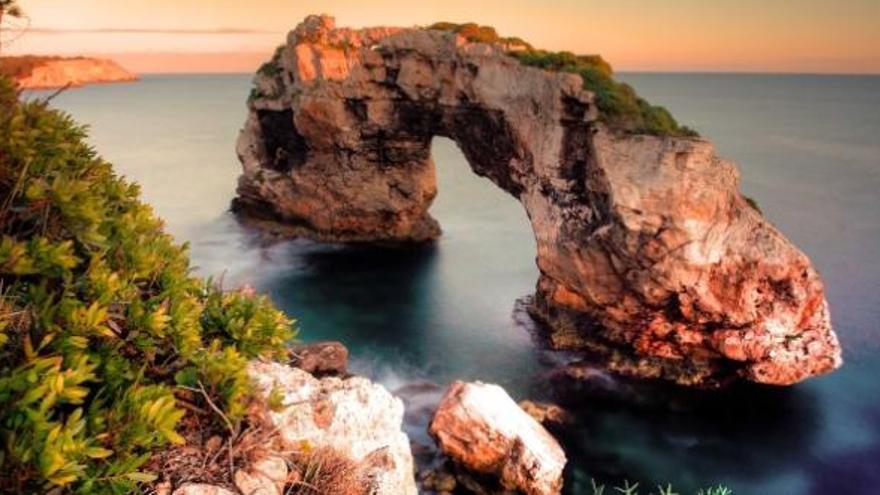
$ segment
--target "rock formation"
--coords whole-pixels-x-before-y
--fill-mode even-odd
[[[351,469],[364,493],[379,495],[416,495],[413,461],[408,437],[401,429],[404,411],[402,402],[382,387],[362,377],[342,379],[336,377],[316,378],[301,370],[275,363],[255,363],[249,365],[249,373],[254,381],[258,396],[268,400],[274,395],[280,399],[279,407],[267,413],[269,424],[278,431],[282,445],[289,451],[316,451],[330,449],[350,459]]]
[[[475,173],[488,178],[523,204],[535,234],[540,278],[531,312],[549,326],[549,340],[555,347],[578,350],[620,373],[668,379],[682,384],[712,386],[737,378],[784,386],[834,369],[842,363],[821,282],[809,260],[746,202],[738,191],[738,170],[704,139],[627,134],[608,129],[599,121],[591,92],[585,90],[580,76],[525,67],[497,45],[470,42],[449,32],[417,28],[335,29],[332,18],[311,16],[291,32],[272,60],[259,71],[249,103],[249,115],[236,147],[244,170],[233,209],[277,233],[333,241],[419,241],[437,238],[441,229],[427,211],[437,191],[430,146],[433,136],[448,136],[458,144]]]
[[[531,495],[548,495],[561,493],[562,475],[566,460],[565,454],[556,440],[533,418],[519,407],[500,386],[477,382],[467,383],[458,381],[453,383],[444,396],[430,425],[430,433],[436,438],[441,449],[456,462],[475,472],[497,475],[506,488]]]
[[[555,404],[543,402],[537,402],[530,400],[523,400],[518,403],[519,407],[530,416],[547,428],[560,428],[569,424],[574,420],[570,413],[561,407]]]
[[[107,59],[84,57],[75,57],[71,58],[53,57],[22,56],[0,58],[0,74],[9,75],[15,79],[20,87],[27,89],[40,89],[61,88],[67,86],[80,86],[93,83],[126,82],[134,81],[138,79],[136,75],[126,70],[115,62]]]
[[[248,423],[256,426],[253,439],[237,440],[247,443],[245,461],[233,471],[230,463],[229,479],[207,481],[191,473],[186,482],[174,488],[167,478],[153,487],[157,495],[282,495],[286,493],[330,493],[344,495],[413,495],[417,493],[413,461],[408,436],[402,431],[403,403],[382,387],[362,377],[316,377],[300,369],[274,362],[253,362],[248,365],[248,373],[255,387],[254,401],[249,410]],[[182,456],[193,455],[184,450]],[[219,447],[221,437],[215,437]]]

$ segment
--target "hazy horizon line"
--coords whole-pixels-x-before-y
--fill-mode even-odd
[[[143,51],[109,52],[86,51],[75,53],[45,53],[41,51],[27,52],[8,51],[5,56],[50,56],[73,57],[79,56],[110,59],[134,73],[146,75],[199,74],[253,74],[261,64],[268,60],[272,50],[262,49],[240,51]],[[826,69],[811,67],[798,68],[796,63],[789,63],[787,67],[738,67],[734,64],[695,64],[691,67],[688,63],[662,65],[658,67],[653,61],[630,61],[615,68],[615,73],[700,74],[736,74],[862,76],[880,76],[880,69],[871,68],[851,70],[847,68],[832,68]]]
[[[808,76],[849,76],[880,77],[880,72],[810,72],[762,70],[727,70],[723,69],[715,70],[673,70],[651,69],[625,69],[614,71],[614,74],[638,73],[645,74],[681,74],[704,75],[785,75]],[[209,71],[187,72],[174,71],[162,72],[144,71],[135,73],[140,76],[170,76],[203,75],[207,76],[216,75],[254,75],[256,71],[229,70],[231,71]]]
[[[267,30],[244,28],[231,28],[227,27],[215,28],[63,28],[41,27],[30,27],[25,30],[30,33],[49,34],[69,34],[73,33],[80,34],[196,34],[238,35],[245,34],[283,34],[283,31],[275,30]]]

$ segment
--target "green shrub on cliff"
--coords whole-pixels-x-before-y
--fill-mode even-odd
[[[440,22],[427,27],[431,29],[452,32],[463,36],[470,41],[504,45],[510,55],[516,58],[524,65],[535,67],[550,71],[576,73],[583,79],[585,89],[594,93],[600,119],[612,130],[638,134],[681,136],[698,136],[696,132],[685,126],[681,126],[664,107],[652,105],[638,95],[631,86],[614,80],[612,66],[599,55],[576,55],[570,52],[552,52],[534,49],[530,44],[518,38],[504,38],[499,36],[494,28],[473,23],[459,24]]]
[[[210,410],[209,401],[222,409],[226,420],[242,417],[249,386],[244,367],[249,358],[286,356],[286,343],[294,337],[292,322],[263,298],[240,292],[224,293],[214,285],[192,276],[185,246],[176,245],[148,206],[138,200],[138,187],[122,179],[85,142],[86,132],[69,117],[38,102],[19,102],[11,83],[0,77],[0,443],[0,493],[42,493],[52,490],[77,493],[130,493],[153,477],[139,470],[157,447],[183,441],[177,425],[186,413],[184,400],[196,409]],[[204,387],[205,395],[193,394],[176,385]]]
[[[484,26],[474,23],[469,23],[459,24],[448,22],[437,22],[427,27],[427,29],[452,32],[460,35],[469,41],[474,42],[507,45],[509,48],[532,49],[531,45],[520,38],[516,37],[502,37],[498,35],[496,29],[490,26]]]
[[[570,52],[549,52],[541,50],[528,50],[509,53],[525,65],[540,68],[545,70],[567,72],[580,75],[584,82],[584,87],[595,94],[595,101],[601,118],[611,129],[640,134],[684,136],[697,136],[696,132],[685,126],[680,126],[665,107],[652,105],[638,95],[631,86],[614,80],[612,66],[599,55],[576,55]]]

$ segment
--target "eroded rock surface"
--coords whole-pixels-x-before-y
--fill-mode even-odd
[[[519,407],[501,387],[480,382],[468,383],[457,381],[452,384],[444,396],[430,425],[430,431],[445,454],[466,468],[479,473],[485,473],[498,476],[505,487],[533,495],[546,495],[560,493],[563,481],[562,474],[566,461],[566,456],[559,444],[537,421]]]
[[[349,351],[342,343],[334,341],[326,341],[307,344],[297,344],[290,349],[293,356],[292,365],[309,373],[316,376],[330,375],[343,376],[347,374]]]
[[[841,364],[840,348],[833,332],[821,281],[809,260],[743,199],[738,190],[738,172],[732,163],[718,156],[712,144],[702,139],[613,134],[598,122],[592,94],[584,89],[579,76],[523,67],[499,46],[471,42],[447,32],[413,28],[336,29],[332,18],[311,16],[289,34],[287,42],[256,77],[248,118],[236,147],[244,169],[233,208],[277,233],[335,241],[419,241],[437,238],[441,229],[427,211],[437,191],[430,146],[433,136],[449,136],[459,145],[475,173],[488,178],[523,204],[535,234],[540,277],[532,313],[550,327],[549,341],[558,348],[580,350],[618,373],[672,380],[682,384],[712,386],[737,378],[784,386],[834,369]]]
[[[311,452],[329,449],[351,460],[351,475],[358,478],[358,487],[365,493],[380,495],[416,495],[413,461],[408,437],[401,429],[404,411],[402,402],[381,386],[361,377],[343,379],[336,377],[316,378],[305,371],[276,363],[253,362],[249,366],[248,371],[256,385],[258,395],[269,401],[270,395],[280,399],[274,410],[267,412],[269,425],[277,429],[282,446],[287,450],[297,452]]]

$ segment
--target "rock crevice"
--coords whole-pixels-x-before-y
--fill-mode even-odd
[[[426,241],[440,236],[440,228],[427,211],[436,194],[436,177],[429,144],[434,136],[446,136],[457,142],[475,173],[488,178],[523,204],[535,234],[540,277],[532,313],[548,324],[550,340],[556,347],[580,350],[617,372],[672,380],[681,384],[711,386],[738,378],[772,384],[790,384],[840,366],[840,350],[831,326],[821,280],[806,258],[739,195],[737,169],[704,139],[611,133],[599,122],[593,94],[585,90],[580,76],[525,67],[498,45],[470,42],[452,33],[420,28],[336,28],[332,18],[311,16],[289,34],[287,42],[257,75],[248,118],[237,145],[244,171],[233,208],[281,233],[332,241]]]

